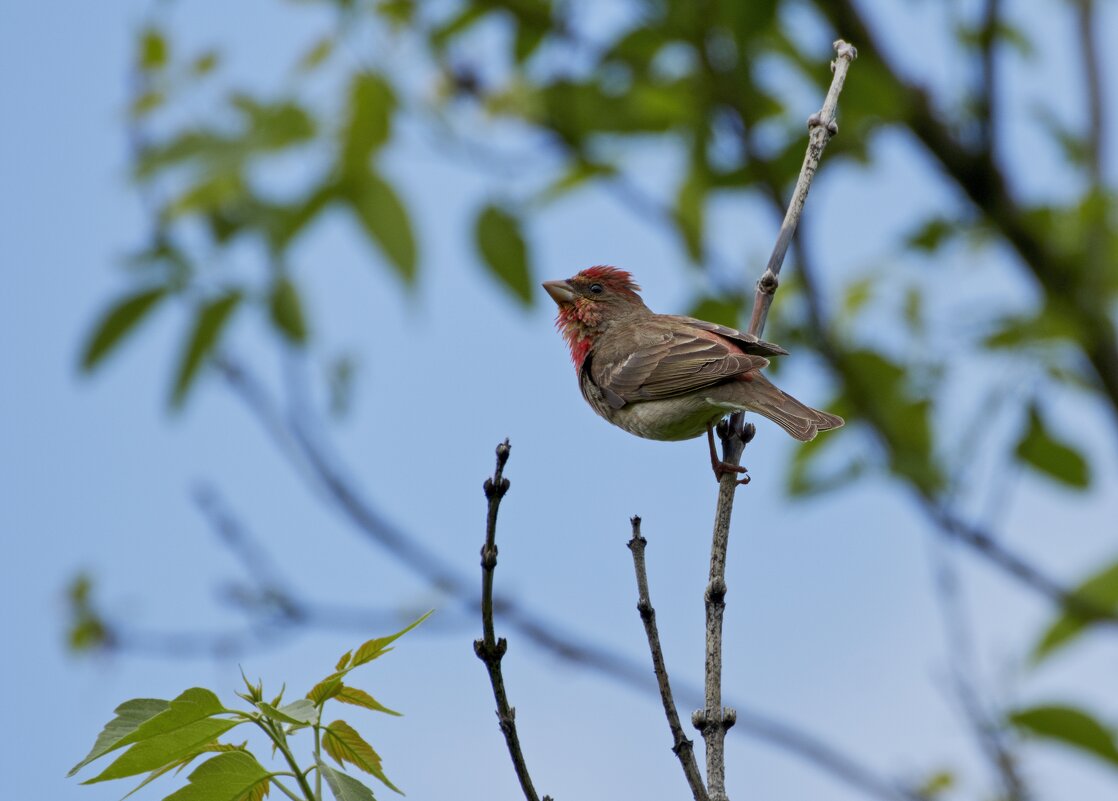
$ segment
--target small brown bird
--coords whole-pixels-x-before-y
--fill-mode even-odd
[[[735,411],[752,411],[774,421],[797,440],[810,441],[820,431],[842,427],[844,419],[809,407],[777,388],[760,371],[769,364],[767,356],[787,353],[784,349],[742,331],[688,317],[652,313],[637,293],[639,289],[628,272],[608,266],[596,266],[581,271],[570,279],[544,282],[543,287],[559,306],[556,325],[568,344],[584,398],[599,415],[620,428],[644,438],[667,441],[686,440],[707,433],[716,477],[735,467],[723,464],[715,452],[712,427],[719,419]]]

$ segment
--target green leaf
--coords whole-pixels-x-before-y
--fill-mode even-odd
[[[1090,714],[1080,709],[1059,705],[1043,705],[1013,711],[1008,717],[1013,724],[1031,734],[1067,745],[1109,762],[1113,766],[1118,767],[1118,748],[1115,741],[1115,733],[1105,727]]]
[[[379,247],[407,284],[414,283],[417,270],[417,247],[408,214],[394,189],[380,177],[373,174],[366,174],[363,179],[349,186],[347,197],[350,206],[369,239]]]
[[[348,724],[342,720],[335,720],[322,730],[322,748],[341,765],[347,762],[352,763],[360,769],[374,776],[392,790],[402,794],[386,777],[381,767],[381,759],[372,747]]]
[[[273,284],[269,299],[269,310],[273,324],[291,342],[297,344],[305,344],[308,334],[306,321],[298,291],[292,281],[286,277],[281,277]]]
[[[520,220],[505,210],[493,205],[487,205],[478,216],[475,231],[477,248],[490,272],[524,305],[531,305],[533,299],[531,274],[529,270],[527,247],[522,234]]]
[[[349,88],[348,116],[341,133],[341,161],[344,172],[355,171],[362,174],[367,170],[370,155],[386,143],[390,137],[392,117],[396,107],[396,99],[392,88],[382,76],[373,73],[359,72],[354,76]]]
[[[387,647],[393,642],[414,629],[432,615],[435,610],[431,610],[401,630],[392,635],[368,640],[355,650],[350,667],[355,667],[373,660],[387,652]]]
[[[743,302],[743,298],[730,296],[703,297],[696,301],[687,312],[687,316],[735,328],[739,325]]]
[[[1035,665],[1058,650],[1068,645],[1085,631],[1092,621],[1080,614],[1064,611],[1049,626],[1033,650],[1032,659]],[[1075,595],[1104,609],[1118,610],[1118,560],[1093,574],[1073,590]]]
[[[297,67],[298,71],[305,72],[312,71],[326,61],[333,54],[335,43],[334,37],[327,36],[319,40],[309,49],[304,54],[299,60]]]
[[[1053,437],[1044,424],[1036,405],[1030,407],[1027,425],[1016,447],[1015,454],[1019,460],[1051,478],[1075,489],[1086,489],[1090,483],[1090,472],[1088,463],[1079,451]]]
[[[107,752],[126,745],[133,746],[100,774],[84,783],[88,784],[132,775],[157,769],[172,761],[178,760],[210,743],[223,733],[239,724],[238,720],[213,718],[225,711],[214,693],[202,688],[191,688],[172,700],[163,712],[145,721],[110,747]]]
[[[335,697],[340,702],[362,707],[375,711],[386,713],[395,716],[402,716],[400,713],[384,706],[366,692],[357,688],[341,685],[341,686]]]
[[[221,754],[203,763],[188,776],[189,784],[164,799],[164,801],[238,801],[247,796],[251,796],[260,785],[270,781],[270,775],[251,754],[239,750]]]
[[[676,204],[676,220],[688,254],[693,262],[698,263],[703,259],[704,246],[703,242],[705,225],[705,201],[709,186],[709,178],[703,165],[691,171],[679,189]]]
[[[247,740],[243,743],[238,745],[217,743],[211,743],[177,760],[170,762],[163,766],[150,772],[139,784],[126,794],[123,798],[127,798],[133,795],[149,783],[171,771],[180,772],[195,759],[205,753],[221,753],[235,751],[247,751]]]
[[[317,764],[319,770],[326,781],[337,801],[375,801],[375,797],[370,789],[360,782],[342,771],[334,769],[320,760]]]
[[[319,718],[319,713],[313,701],[308,699],[300,699],[278,709],[272,705],[262,701],[255,704],[268,717],[282,723],[297,725],[315,724]]]
[[[347,671],[339,671],[329,676],[318,683],[309,691],[306,697],[316,705],[321,706],[325,701],[337,696],[343,686],[342,682],[342,678]]]
[[[906,236],[905,243],[907,247],[927,253],[933,253],[945,244],[959,232],[962,224],[955,220],[937,216],[927,219]]]
[[[82,370],[90,371],[100,363],[154,308],[168,293],[167,287],[155,287],[117,299],[101,317],[88,340],[81,361]]]
[[[220,54],[215,50],[207,50],[194,59],[190,67],[191,74],[196,78],[204,77],[214,71],[218,66],[220,62]]]
[[[180,360],[171,401],[174,407],[181,407],[205,359],[215,348],[222,332],[242,298],[240,291],[230,291],[216,299],[203,304],[195,317],[194,326]]]
[[[166,66],[169,56],[169,50],[166,39],[160,31],[154,28],[148,28],[141,32],[139,43],[138,60],[140,68],[145,71],[153,71],[158,70]]]
[[[170,702],[162,699],[132,699],[121,704],[115,710],[117,717],[109,722],[98,736],[89,754],[69,771],[68,777],[72,777],[83,767],[101,756],[126,744],[125,739],[131,735],[144,723],[170,708]]]
[[[352,650],[349,650],[340,657],[336,665],[335,670],[338,671],[345,669],[348,665],[352,657]]]

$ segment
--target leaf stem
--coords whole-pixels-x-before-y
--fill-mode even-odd
[[[272,724],[256,717],[253,722],[264,731],[283,755],[294,773],[294,777],[299,785],[307,801],[319,801],[300,768],[281,733],[277,732]]]

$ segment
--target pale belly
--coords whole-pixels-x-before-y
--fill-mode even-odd
[[[582,386],[584,397],[596,412],[605,419],[628,432],[643,438],[664,441],[678,441],[698,437],[706,432],[706,427],[728,414],[730,410],[713,399],[706,398],[701,395],[686,396],[662,400],[640,401],[629,403],[619,409],[612,408],[588,380]]]

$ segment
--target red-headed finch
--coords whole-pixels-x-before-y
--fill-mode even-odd
[[[607,266],[596,266],[581,271],[570,279],[544,282],[543,287],[559,306],[556,324],[569,347],[584,398],[597,413],[611,423],[643,438],[670,441],[689,439],[707,432],[716,476],[734,467],[722,464],[714,451],[712,427],[719,419],[735,411],[754,412],[775,422],[796,439],[809,442],[820,431],[842,427],[842,418],[809,407],[777,388],[760,371],[769,364],[767,356],[785,354],[785,350],[745,332],[688,317],[656,314],[647,307],[637,293],[639,289],[628,272]]]

